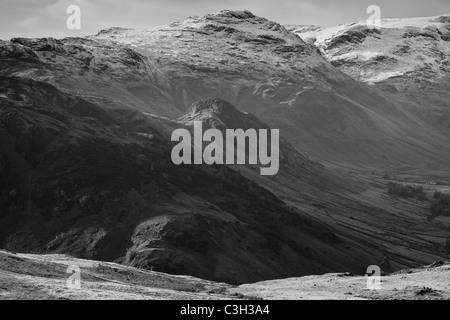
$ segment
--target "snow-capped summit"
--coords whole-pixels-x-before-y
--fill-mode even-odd
[[[327,28],[315,28],[300,26],[290,26],[289,29],[306,41],[317,46],[328,60],[356,79],[370,83],[376,83],[418,71],[433,71],[438,78],[446,75],[441,73],[448,71],[450,47],[450,14],[436,17],[422,18],[394,19],[382,19],[380,29],[373,29],[364,21]]]
[[[327,28],[312,28],[308,26],[288,26],[289,30],[295,33],[305,41],[315,45],[326,59],[345,73],[359,81],[364,82],[408,99],[408,105],[412,105],[412,109],[421,110],[420,117],[428,119],[435,123],[449,127],[450,91],[450,14],[440,16],[421,18],[393,19],[385,19],[381,21],[381,28],[377,29],[370,28],[365,21]]]

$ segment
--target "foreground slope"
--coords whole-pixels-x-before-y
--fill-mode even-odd
[[[244,285],[230,291],[245,295],[250,294],[254,297],[271,300],[289,299],[294,300],[448,300],[450,296],[450,263],[438,262],[429,266],[416,269],[404,270],[386,277],[381,277],[381,290],[370,290],[367,285],[369,278],[345,273],[306,277],[294,279],[287,279],[263,282],[254,284]]]
[[[16,254],[0,251],[0,299],[81,299],[92,300],[101,299],[118,300],[150,299],[154,300],[207,299],[227,299],[236,298],[236,296],[226,292],[230,285],[207,281],[186,276],[177,276],[142,270],[113,263],[77,259],[66,255],[34,255]],[[66,271],[71,265],[80,268],[81,290],[67,288],[67,280],[71,274]]]
[[[340,270],[359,271],[378,259],[378,252],[369,252],[354,239],[341,240],[328,225],[287,204],[265,188],[234,170],[225,166],[175,166],[171,160],[170,128],[183,125],[175,121],[147,116],[132,110],[113,111],[104,109],[81,98],[63,93],[51,85],[26,79],[1,77],[0,82],[0,176],[2,183],[0,187],[0,246],[9,250],[38,253],[67,253],[83,258],[120,262],[124,264],[176,274],[185,274],[232,283],[239,283]],[[321,166],[305,163],[305,168],[320,181],[329,177]],[[303,180],[303,184],[313,188],[314,176]],[[339,186],[339,178],[330,176]],[[294,162],[294,168],[302,166]]]
[[[450,296],[450,264],[436,263],[427,267],[402,271],[388,277],[382,277],[380,291],[367,290],[367,277],[355,276],[348,274],[329,274],[299,278],[283,279],[239,286],[233,286],[223,283],[217,283],[185,276],[176,276],[150,271],[146,271],[111,263],[83,260],[61,255],[36,255],[16,254],[0,251],[0,299],[52,299],[127,300],[140,299],[163,300],[245,299],[340,300],[366,299],[411,300],[433,300],[437,299],[448,300]],[[81,273],[81,290],[69,289],[66,282],[70,274],[66,272],[69,266],[79,266]]]

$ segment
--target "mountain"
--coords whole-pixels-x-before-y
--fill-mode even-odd
[[[115,262],[144,269],[239,284],[279,278],[343,271],[363,273],[369,265],[378,264],[387,256],[392,257],[392,265],[385,272],[431,263],[444,256],[443,247],[448,235],[445,225],[429,220],[429,200],[401,199],[386,195],[386,182],[379,172],[399,170],[445,171],[447,167],[448,138],[440,129],[424,120],[380,89],[357,81],[326,61],[319,51],[279,24],[255,16],[249,12],[223,11],[148,30],[107,29],[92,37],[60,39],[14,39],[0,43],[0,232],[0,247],[13,251],[72,255],[76,257]],[[276,177],[262,177],[256,166],[175,166],[171,160],[171,133],[178,128],[192,130],[192,121],[202,121],[204,126],[223,130],[231,128],[271,128],[280,130],[280,171]]]
[[[400,19],[382,19],[380,29],[370,29],[364,21],[327,28],[323,28],[311,26],[289,26],[288,29],[300,36],[303,40],[316,46],[327,60],[342,71],[357,80],[379,88],[394,97],[403,99],[405,106],[430,123],[447,129],[450,128],[449,116],[450,100],[449,92],[450,68],[450,14],[432,17]]]
[[[252,113],[270,126],[281,130],[281,134],[298,149],[319,160],[335,164],[382,170],[429,168],[442,166],[450,153],[447,135],[433,125],[418,116],[405,106],[405,101],[386,96],[385,92],[354,80],[327,61],[315,47],[305,42],[279,24],[256,16],[247,11],[225,11],[200,17],[193,17],[165,26],[144,30],[112,28],[101,31],[98,35],[82,38],[50,39],[29,39],[17,38],[0,43],[1,75],[23,77],[52,84],[63,92],[74,94],[103,108],[117,110],[133,108],[138,111],[171,118],[181,117],[192,103],[211,97],[217,97],[230,102],[238,108]]]

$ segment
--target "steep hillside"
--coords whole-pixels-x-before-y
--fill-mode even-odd
[[[161,300],[223,300],[243,299],[248,300],[407,300],[446,300],[450,299],[449,284],[450,265],[441,261],[425,267],[402,271],[390,276],[381,278],[381,290],[371,290],[367,289],[368,277],[347,273],[329,274],[262,282],[237,286],[212,282],[185,276],[176,276],[150,271],[146,271],[111,263],[82,260],[62,255],[36,255],[16,254],[0,251],[0,299],[45,300],[133,300],[138,299]],[[66,270],[71,266],[78,266],[81,272],[80,279],[81,290],[67,288],[67,280],[70,275]]]
[[[230,168],[219,166],[175,166],[170,159],[171,145],[167,127],[177,122],[146,116],[132,110],[109,112],[80,98],[65,94],[50,85],[26,79],[1,77],[0,82],[0,179],[0,246],[9,250],[38,253],[68,253],[83,258],[119,262],[137,267],[176,274],[185,274],[232,283],[240,283],[345,269],[355,271],[375,260],[376,252],[366,254],[366,248],[353,240],[341,240],[329,226],[286,204],[267,190]]]
[[[446,242],[449,236],[447,223],[428,221],[429,216],[430,198],[438,186],[423,185],[424,189],[428,196],[421,200],[400,198],[387,194],[387,182],[375,173],[370,175],[350,171],[332,170],[300,153],[292,147],[288,141],[280,139],[280,170],[276,176],[267,178],[260,175],[258,166],[234,166],[234,169],[258,184],[268,189],[285,202],[297,208],[304,214],[324,222],[334,229],[338,236],[361,244],[374,255],[374,263],[378,264],[387,256],[391,257],[391,264],[383,271],[387,273],[408,267],[427,264],[437,260],[446,254]],[[169,122],[192,130],[194,120],[203,122],[205,128],[217,128],[221,130],[232,128],[267,128],[267,126],[251,114],[236,110],[234,106],[227,102],[216,98],[211,98],[191,105],[187,114],[176,121]],[[448,187],[440,186],[444,192]]]
[[[365,185],[357,180],[328,169],[321,163],[313,160],[306,154],[301,153],[287,140],[281,137],[279,145],[280,165],[280,170],[275,176],[271,176],[269,180],[277,182],[283,181],[283,183],[302,190],[306,193],[309,191],[322,192],[343,192],[358,193],[365,190]],[[180,118],[177,122],[192,129],[194,120],[203,122],[204,129],[213,128],[221,130],[225,135],[225,129],[241,129],[246,130],[253,129],[257,130],[264,129],[270,130],[270,127],[251,114],[237,110],[232,104],[224,100],[213,98],[202,100],[191,105],[186,115]],[[246,167],[238,166],[235,168],[243,173],[251,174],[252,179],[256,179],[260,183],[265,183],[262,178],[258,169],[262,165],[254,166],[247,165]],[[271,144],[269,139],[267,150],[271,151]],[[246,150],[248,153],[250,150],[247,145]]]
[[[223,11],[217,14],[191,18],[171,25],[147,30],[107,29],[92,37],[61,39],[16,39],[0,43],[0,231],[0,247],[14,251],[38,253],[66,253],[82,258],[117,262],[131,266],[175,274],[185,274],[234,284],[330,272],[348,271],[359,273],[390,255],[393,262],[386,272],[433,262],[445,255],[444,246],[448,233],[445,224],[429,220],[429,200],[401,199],[386,194],[386,182],[379,173],[396,169],[415,170],[448,169],[448,137],[437,128],[379,89],[356,81],[326,61],[316,49],[280,25],[246,12]],[[281,172],[275,177],[262,177],[254,166],[175,166],[171,160],[171,134],[175,128],[192,128],[193,120],[201,120],[207,128],[275,128],[281,131]],[[367,168],[376,169],[370,177]]]

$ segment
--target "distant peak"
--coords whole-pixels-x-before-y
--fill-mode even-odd
[[[446,15],[442,15],[438,17],[437,16],[437,21],[441,23],[450,24],[450,14],[444,14]]]
[[[288,31],[295,32],[306,32],[317,31],[322,29],[322,27],[315,25],[295,25],[289,24],[291,25],[284,25],[284,26]]]
[[[133,30],[132,29],[119,27],[108,27],[110,28],[103,29],[96,35],[106,34],[110,34],[119,33],[123,31],[129,30]]]
[[[184,22],[204,22],[211,21],[220,22],[227,21],[234,20],[231,22],[238,23],[243,22],[247,20],[256,20],[267,21],[267,19],[261,18],[256,16],[251,12],[247,10],[241,11],[226,10],[222,10],[217,13],[213,13],[207,14],[203,16],[189,16]],[[183,22],[181,22],[175,22],[171,24],[177,25]]]
[[[256,17],[253,13],[247,10],[241,11],[223,10],[218,13],[214,15],[216,16],[229,18],[244,19],[252,19]]]

